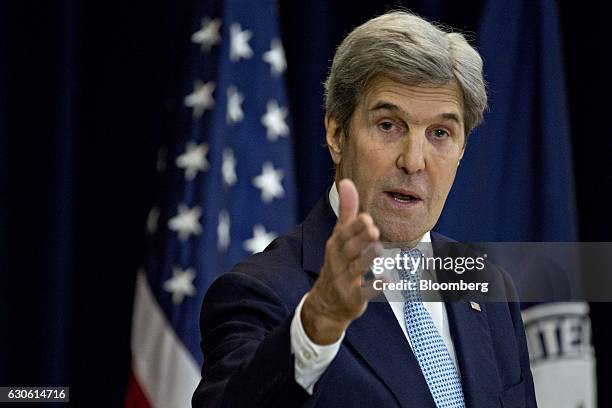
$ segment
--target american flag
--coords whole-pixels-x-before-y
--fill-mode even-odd
[[[199,314],[205,292],[214,279],[244,257],[262,250],[279,234],[288,230],[296,223],[296,212],[288,106],[284,80],[286,61],[279,33],[277,4],[273,1],[248,1],[227,0],[205,2],[193,18],[188,79],[181,90],[182,118],[177,126],[174,145],[160,151],[158,167],[171,181],[171,188],[163,191],[164,198],[151,210],[147,222],[149,245],[147,261],[137,275],[132,331],[132,375],[125,406],[188,407],[199,379],[202,357],[200,349]]]

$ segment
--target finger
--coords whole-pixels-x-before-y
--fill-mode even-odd
[[[347,241],[344,242],[338,254],[341,260],[345,262],[349,262],[356,258],[360,257],[365,249],[374,242],[378,240],[380,236],[380,232],[376,226],[372,225],[366,228],[365,228],[358,234]]]
[[[361,213],[353,220],[346,224],[337,224],[334,233],[336,235],[338,242],[340,248],[349,240],[355,236],[362,232],[363,229],[373,226],[374,222],[372,218],[369,214],[365,213]]]
[[[335,266],[341,267],[346,267],[346,262],[350,261],[354,256],[347,257],[342,251],[345,246],[350,240],[363,234],[364,230],[368,228],[370,229],[370,233],[375,233],[376,228],[373,224],[371,217],[367,214],[362,213],[350,223],[345,225],[337,224],[332,235],[326,244],[326,255],[329,255],[332,262]],[[367,238],[367,234],[362,236]],[[377,238],[376,234],[373,235]]]
[[[369,273],[374,259],[382,254],[382,245],[378,242],[366,244],[358,256],[351,260],[348,266],[348,279],[351,280]]]
[[[360,257],[361,263],[362,261],[361,267],[369,271],[371,270],[374,259],[383,255],[384,246],[378,241],[376,241],[369,244],[362,252]]]
[[[360,288],[362,301],[369,301],[379,296],[384,296],[384,291],[382,290],[384,283],[389,282],[383,277],[378,277],[373,279],[363,280]]]
[[[373,265],[375,259],[382,256],[383,250],[383,245],[378,241],[372,243],[366,247],[359,258],[360,262],[359,267],[366,272],[361,274],[362,281],[366,281],[370,280],[375,279],[381,276],[379,273],[374,272]]]
[[[343,179],[338,183],[339,201],[339,223],[342,224],[351,220],[358,215],[359,202],[358,193],[353,182],[349,179]]]

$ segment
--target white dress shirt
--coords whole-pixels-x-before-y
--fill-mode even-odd
[[[295,357],[295,379],[309,394],[313,393],[314,386],[336,355],[344,338],[344,332],[338,341],[329,345],[318,345],[311,341],[304,330],[301,320],[301,314],[302,306],[309,293],[306,293],[295,310],[290,329],[291,350]],[[423,302],[441,336],[458,371],[459,369],[449,327],[447,314],[444,302]],[[406,327],[404,316],[404,302],[389,301],[392,310],[411,348],[412,346]],[[339,212],[339,197],[335,182],[329,193],[330,204],[337,217]],[[425,256],[433,256],[429,231],[421,238],[419,248],[424,248]],[[394,249],[384,249],[383,257],[393,257],[400,251],[399,247]],[[389,293],[385,293],[386,297],[390,299]]]

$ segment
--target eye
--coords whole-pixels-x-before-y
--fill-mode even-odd
[[[405,133],[405,129],[403,126],[399,125],[392,121],[388,120],[383,120],[377,124],[377,129],[386,137],[401,137]]]
[[[395,125],[392,122],[386,121],[382,122],[377,126],[384,132],[386,132],[388,133],[394,130]]]
[[[433,130],[431,133],[432,136],[437,139],[442,139],[446,138],[450,136],[449,132],[444,129],[440,128]]]

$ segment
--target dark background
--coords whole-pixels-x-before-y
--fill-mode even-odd
[[[89,406],[121,406],[130,365],[129,340],[135,272],[143,256],[144,222],[155,192],[154,171],[161,128],[174,121],[180,102],[168,96],[179,86],[189,45],[189,22],[194,3],[163,1],[95,2],[63,1],[0,2],[0,241],[0,385],[70,385],[73,402]],[[610,44],[604,3],[558,1],[568,97],[580,241],[611,241],[612,175],[610,117]],[[288,82],[293,122],[300,212],[303,216],[329,184],[332,166],[323,147],[322,85],[335,47],[352,27],[399,2],[348,1],[283,2],[280,6],[281,25],[288,62]],[[427,17],[475,34],[484,2],[437,1],[400,3]],[[591,304],[598,369],[600,407],[612,406],[611,392],[603,386],[612,380],[612,357],[606,347],[612,339],[608,304]]]

